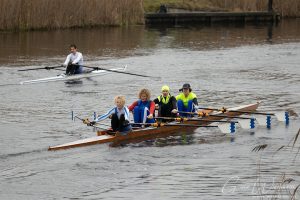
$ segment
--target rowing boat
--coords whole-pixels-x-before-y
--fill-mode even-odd
[[[48,151],[49,150],[55,150],[64,149],[97,144],[109,143],[113,146],[128,143],[141,141],[156,138],[169,136],[178,133],[192,133],[198,127],[174,126],[164,126],[160,127],[148,127],[135,130],[129,133],[124,135],[119,133],[114,135],[110,135],[108,130],[102,131],[97,131],[97,136],[76,141],[60,145],[49,147]],[[226,116],[236,116],[241,115],[241,113],[235,112],[229,112],[225,113],[217,112],[212,116],[205,117],[206,121],[194,121],[188,122],[189,124],[202,125],[207,125],[212,123],[206,120],[214,120],[222,118],[226,118]],[[255,111],[259,105],[259,101],[257,103],[235,107],[228,109],[228,111]],[[171,122],[170,124],[173,124],[178,122]],[[186,121],[182,123],[187,123]],[[221,117],[217,115],[223,116]]]
[[[42,83],[49,82],[62,81],[66,81],[66,82],[79,80],[84,78],[88,78],[98,76],[102,76],[114,72],[112,71],[116,71],[121,72],[126,70],[127,66],[126,64],[125,66],[124,66],[120,68],[115,68],[107,70],[101,70],[103,69],[98,70],[94,70],[80,74],[71,75],[61,74],[58,75],[54,77],[43,78],[39,79],[24,81],[20,82],[21,85],[27,84]]]

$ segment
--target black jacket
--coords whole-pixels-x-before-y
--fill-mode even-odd
[[[154,103],[159,105],[158,116],[161,117],[176,117],[176,114],[175,114],[171,112],[173,109],[177,109],[177,102],[175,97],[174,96],[170,96],[170,97],[169,101],[165,104],[166,103],[163,103],[161,99],[163,98],[161,94],[160,98],[158,98],[154,99]]]

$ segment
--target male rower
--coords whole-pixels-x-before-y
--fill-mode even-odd
[[[83,58],[82,53],[78,52],[77,53],[77,48],[75,44],[71,44],[69,47],[71,52],[67,57],[63,65],[66,67],[66,74],[68,75],[79,74],[83,73]]]

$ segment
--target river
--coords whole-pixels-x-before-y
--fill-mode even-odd
[[[183,84],[187,82],[191,84],[193,90],[199,97],[200,105],[221,108],[253,103],[262,100],[259,110],[263,112],[273,112],[289,110],[300,114],[300,19],[296,20],[285,20],[274,26],[264,25],[227,25],[172,27],[153,27],[135,26],[124,28],[114,27],[10,33],[0,33],[0,110],[1,114],[0,125],[0,199],[6,200],[43,199],[142,199],[146,200],[163,199],[290,199],[293,192],[300,183],[300,173],[299,140],[292,149],[293,139],[299,129],[299,118],[294,113],[288,126],[273,118],[272,128],[258,127],[253,131],[238,128],[234,136],[225,135],[215,128],[198,128],[192,135],[165,138],[117,147],[110,147],[105,144],[52,152],[47,151],[48,147],[96,135],[94,130],[77,121],[71,121],[71,111],[82,117],[91,117],[94,112],[103,113],[112,107],[114,96],[121,94],[126,96],[127,105],[137,99],[138,90],[145,87],[151,90],[153,99],[159,95],[161,86],[165,84],[170,86],[172,94],[176,95]],[[84,55],[85,64],[91,66],[100,66],[110,68],[128,65],[127,72],[163,77],[159,80],[120,74],[110,74],[85,80],[80,84],[66,84],[61,82],[25,85],[17,84],[21,81],[57,75],[62,72],[55,70],[42,70],[19,72],[17,69],[56,65],[64,62],[70,43],[76,43],[80,52]],[[260,144],[268,147],[257,152],[252,150]],[[300,197],[300,192],[296,191],[296,199]]]

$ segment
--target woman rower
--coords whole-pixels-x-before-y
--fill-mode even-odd
[[[198,108],[198,103],[196,94],[193,93],[190,84],[186,83],[185,83],[179,91],[181,92],[180,94],[176,96],[178,110],[180,115],[183,116],[188,116],[185,112],[195,112]]]
[[[177,104],[176,98],[170,94],[170,90],[168,86],[167,85],[163,85],[161,89],[162,94],[155,99],[154,98],[154,102],[158,108],[158,117],[171,117],[173,118],[177,116],[177,107],[176,102]],[[161,121],[165,121],[167,120],[163,120]]]
[[[114,132],[118,131],[119,132],[128,132],[132,130],[132,128],[130,124],[129,123],[130,119],[129,112],[128,108],[125,105],[125,97],[123,96],[117,96],[114,98],[114,102],[116,106],[116,107],[113,108],[105,114],[100,116],[94,121],[90,122],[90,125],[94,125],[96,123],[105,119],[110,118],[111,120],[111,126]]]
[[[141,89],[138,95],[139,100],[136,101],[129,106],[129,110],[133,112],[134,120],[135,123],[154,123],[153,115],[155,110],[155,104],[154,102],[150,100],[151,94],[149,90],[147,89]]]

